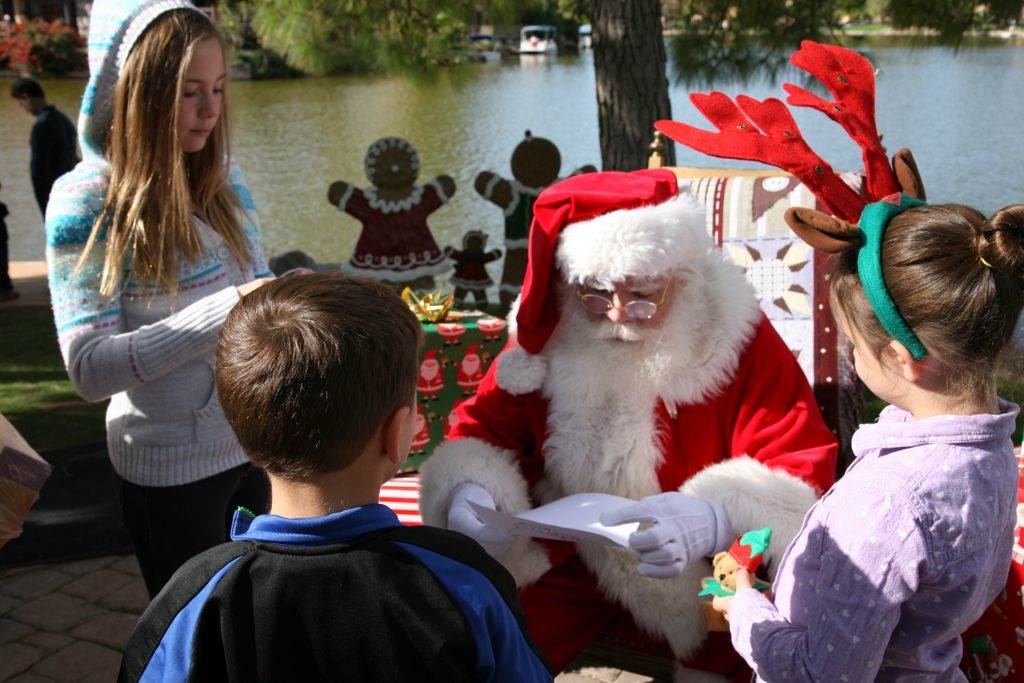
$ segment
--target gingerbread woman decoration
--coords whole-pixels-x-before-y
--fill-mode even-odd
[[[394,284],[399,290],[407,286],[413,289],[429,290],[434,288],[434,275],[448,267],[446,257],[437,244],[427,225],[427,217],[451,199],[457,189],[454,180],[449,175],[439,175],[421,186],[415,183],[420,171],[420,160],[415,148],[405,140],[397,137],[385,137],[374,142],[367,151],[364,161],[364,170],[371,185],[363,190],[345,181],[335,181],[328,189],[328,199],[331,204],[362,222],[362,230],[350,260],[344,267],[348,272],[371,277]]]

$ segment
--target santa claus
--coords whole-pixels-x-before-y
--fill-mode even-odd
[[[664,169],[627,173],[611,172],[576,175],[547,189],[536,201],[529,245],[529,266],[518,306],[509,317],[510,340],[481,383],[477,395],[460,406],[448,441],[435,451],[422,472],[421,512],[425,523],[455,529],[474,537],[515,575],[532,633],[556,671],[564,669],[597,634],[628,616],[641,632],[667,642],[678,661],[678,680],[718,680],[737,675],[742,666],[724,634],[708,635],[700,617],[699,579],[711,572],[709,557],[727,548],[738,533],[770,526],[774,537],[765,564],[774,569],[811,503],[833,482],[838,444],[824,423],[800,366],[762,313],[746,277],[714,248],[705,228],[704,210],[691,196],[679,194],[675,175]],[[605,514],[604,523],[645,522],[626,548],[544,541],[509,535],[478,520],[469,501],[514,514],[580,492],[603,492],[634,499],[638,503]]]
[[[462,387],[464,396],[468,396],[477,389],[484,376],[484,369],[478,346],[474,344],[468,348],[464,356],[459,365],[457,377],[457,384]]]
[[[431,439],[429,424],[424,413],[424,409],[422,405],[418,404],[415,418],[414,433],[410,448],[414,454],[422,454],[429,443]]]
[[[426,352],[421,363],[417,383],[417,392],[423,396],[425,400],[437,400],[439,393],[444,389],[444,380],[441,370],[441,366],[437,358],[437,349],[431,349]]]

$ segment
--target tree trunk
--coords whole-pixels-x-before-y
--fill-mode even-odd
[[[646,167],[656,120],[672,118],[666,72],[666,53],[661,27],[661,0],[591,0],[592,34],[602,162],[603,170],[634,170]],[[675,165],[674,145],[666,143],[663,158],[664,165]]]

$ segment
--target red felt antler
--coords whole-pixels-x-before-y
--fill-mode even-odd
[[[713,156],[762,162],[792,173],[819,199],[828,211],[843,221],[856,224],[865,205],[900,191],[904,180],[915,182],[923,196],[923,189],[908,151],[909,167],[901,159],[896,174],[890,166],[875,125],[875,98],[873,69],[868,61],[854,52],[844,48],[803,41],[800,49],[791,56],[791,63],[807,71],[821,81],[835,99],[828,101],[798,86],[785,84],[789,103],[822,111],[840,125],[862,149],[866,175],[865,197],[852,190],[819,155],[813,152],[802,136],[786,106],[775,97],[760,101],[739,94],[734,102],[723,93],[693,94],[689,97],[696,107],[720,132],[714,133],[674,121],[656,121],[655,127],[670,138],[696,150]],[[905,178],[896,177],[903,170]]]
[[[842,181],[829,164],[814,152],[805,141],[789,111],[779,99],[770,98],[762,102],[743,95],[738,96],[735,103],[722,93],[713,92],[708,95],[692,94],[690,98],[694,105],[721,132],[713,133],[674,121],[663,120],[655,123],[656,128],[672,139],[699,151],[714,156],[767,163],[790,172],[808,186],[830,211],[848,221],[855,223],[866,201]]]
[[[788,82],[782,86],[790,94],[786,101],[792,105],[817,109],[839,124],[862,149],[866,180],[866,192],[869,197],[877,199],[898,192],[900,188],[893,174],[876,128],[875,115],[875,85],[873,68],[865,58],[853,51],[836,46],[803,41],[800,49],[791,56],[790,62],[814,76],[825,86],[835,99],[831,102]]]

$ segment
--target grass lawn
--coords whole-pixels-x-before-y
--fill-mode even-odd
[[[36,450],[40,452],[105,441],[104,416],[107,402],[88,403],[76,395],[68,378],[59,353],[51,311],[47,308],[2,308],[0,311],[0,366],[0,410]]]

